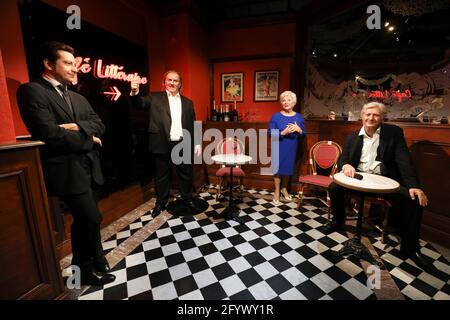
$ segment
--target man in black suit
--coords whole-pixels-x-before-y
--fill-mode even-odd
[[[199,210],[192,197],[192,152],[193,148],[196,156],[201,156],[201,147],[198,135],[194,135],[195,112],[192,100],[181,95],[182,80],[178,72],[171,70],[165,73],[163,77],[164,92],[156,92],[144,97],[139,96],[139,80],[131,81],[131,100],[134,106],[142,108],[150,108],[149,115],[149,150],[154,154],[156,171],[155,184],[157,198],[155,207],[152,213],[153,218],[157,216],[167,207],[170,191],[170,180],[172,165],[175,165],[176,172],[180,188],[181,198],[185,205],[195,212]],[[177,151],[183,146],[180,155]],[[179,161],[181,156],[185,160]],[[182,153],[188,151],[188,155]]]
[[[84,97],[75,92],[67,90],[67,85],[73,83],[77,71],[73,48],[65,44],[57,42],[46,42],[41,47],[39,61],[43,63],[44,70],[41,78],[29,83],[21,85],[17,92],[17,98],[22,118],[33,139],[45,142],[41,152],[43,170],[47,189],[50,194],[58,196],[67,204],[73,216],[73,223],[71,227],[71,239],[73,256],[71,265],[79,265],[81,272],[81,283],[88,285],[101,285],[114,281],[116,276],[107,273],[110,269],[109,265],[103,254],[100,233],[101,214],[98,209],[91,187],[91,183],[103,184],[104,180],[101,170],[97,147],[101,146],[102,142],[100,138],[104,134],[105,128],[101,120]]]
[[[403,131],[400,127],[383,123],[385,112],[385,106],[378,102],[371,102],[363,106],[361,113],[363,126],[359,132],[352,133],[347,139],[341,156],[338,162],[338,170],[342,170],[346,176],[354,177],[356,171],[383,175],[398,181],[401,186],[397,193],[385,195],[383,196],[389,200],[402,205],[403,210],[401,252],[405,257],[409,257],[420,267],[430,273],[436,273],[436,268],[427,262],[420,253],[419,237],[422,214],[422,208],[427,205],[428,200],[421,188],[404,138]],[[343,230],[345,223],[344,195],[351,191],[332,182],[329,190],[333,220],[325,226],[325,232],[329,233],[339,230]]]

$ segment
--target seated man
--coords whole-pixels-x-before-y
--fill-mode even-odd
[[[400,190],[396,193],[384,195],[387,200],[391,200],[395,203],[401,203],[403,209],[401,243],[400,250],[404,256],[410,258],[421,268],[425,271],[434,274],[439,271],[432,265],[426,262],[420,252],[419,237],[422,214],[422,208],[427,205],[428,199],[420,187],[401,128],[394,125],[384,124],[385,106],[378,102],[370,102],[363,106],[361,113],[363,126],[359,131],[351,134],[347,139],[341,156],[338,162],[338,170],[342,170],[346,176],[354,177],[356,171],[382,175],[394,179],[400,183]],[[329,233],[343,229],[345,224],[344,195],[351,191],[332,182],[329,189],[333,218],[331,222],[326,225],[324,232]]]

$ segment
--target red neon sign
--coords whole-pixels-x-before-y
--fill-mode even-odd
[[[109,89],[110,91],[101,92],[105,95],[110,95],[111,101],[117,101],[121,95],[121,93],[116,86],[111,86],[113,87],[109,87]]]
[[[133,73],[127,74],[124,70],[124,66],[114,65],[116,64],[103,65],[103,60],[101,59],[94,60],[94,68],[91,67],[91,58],[88,57],[84,58],[80,57],[76,57],[75,59],[78,71],[85,74],[90,72],[93,70],[94,77],[99,78],[106,78],[130,82],[135,79],[139,80],[140,84],[146,84],[148,81],[146,77],[142,77],[137,73]]]
[[[381,91],[383,90],[372,90],[368,92],[367,97],[368,98],[376,98],[387,99],[390,97],[392,97],[396,99],[401,103],[404,99],[406,100],[411,98],[412,94],[410,90],[408,89],[403,92],[402,92],[398,90],[393,90],[391,91],[387,90]],[[357,93],[353,93],[352,96],[355,97],[357,96]]]

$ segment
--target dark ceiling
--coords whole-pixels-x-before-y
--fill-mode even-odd
[[[312,0],[149,0],[147,1],[162,14],[172,14],[180,10],[187,9],[196,14],[203,20],[207,20],[211,25],[217,22],[221,22],[229,20],[243,19],[284,14],[291,14],[297,12],[312,2]]]
[[[417,62],[432,61],[436,62],[444,59],[450,46],[450,7],[447,5],[428,13],[412,15],[413,12],[405,11],[401,14],[393,12],[380,4],[381,14],[381,30],[367,28],[366,21],[369,16],[366,12],[368,5],[361,5],[336,16],[330,18],[318,24],[313,25],[310,30],[310,40],[311,50],[317,58],[327,58],[348,63],[362,63],[369,58],[374,62],[412,61]],[[389,26],[385,27],[385,22],[389,22]],[[387,29],[393,27],[392,32]]]
[[[188,12],[210,31],[218,26],[249,25],[256,23],[277,23],[296,20],[309,25],[308,48],[315,58],[343,63],[365,63],[369,57],[372,62],[423,61],[438,61],[445,59],[447,50],[450,46],[450,0],[382,0],[376,1],[352,0],[190,0],[147,0],[162,16]],[[366,12],[368,5],[375,3],[381,8],[382,30],[369,30],[366,25],[366,21],[369,16]],[[387,21],[396,28],[390,33],[383,25]]]

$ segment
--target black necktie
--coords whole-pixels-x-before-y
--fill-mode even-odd
[[[57,86],[59,87],[58,88],[62,94],[62,96],[66,102],[70,110],[72,115],[74,115],[73,110],[72,104],[68,93],[67,86],[61,84]]]

